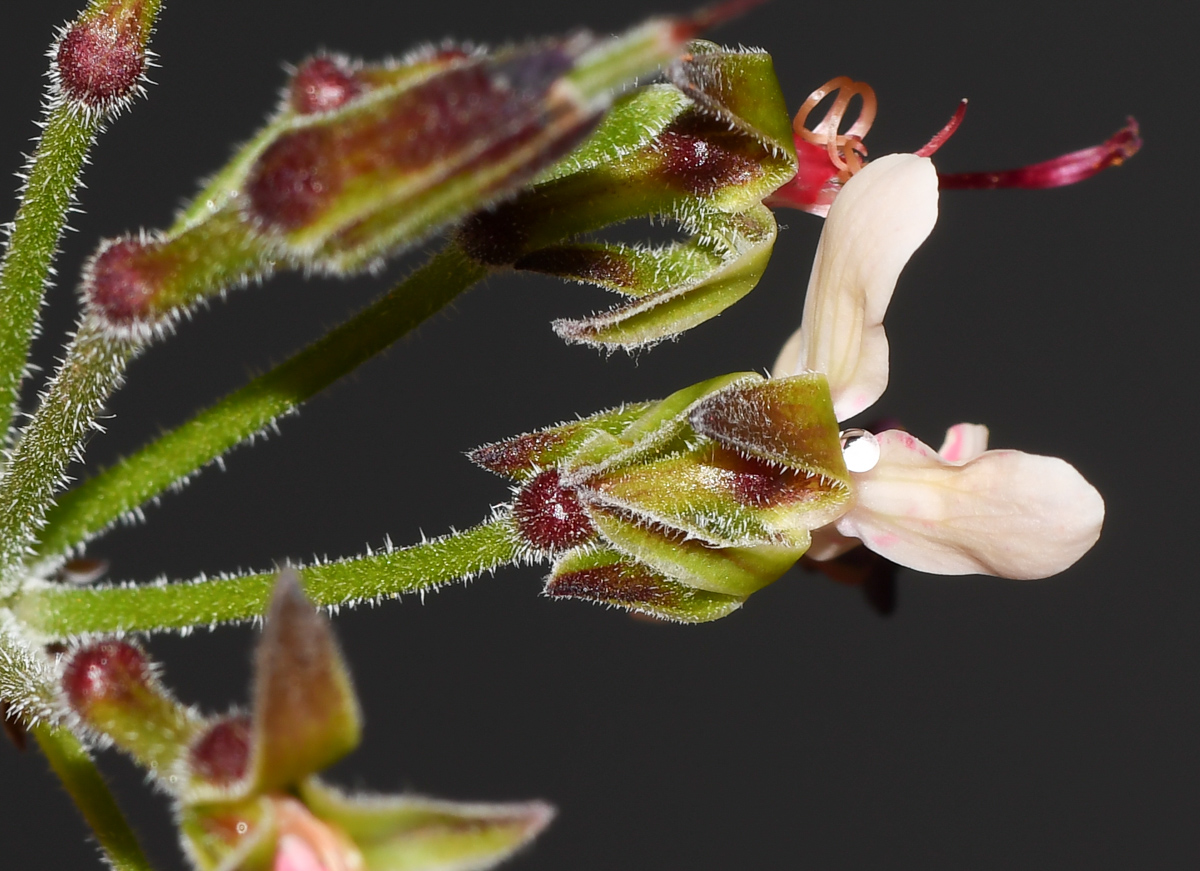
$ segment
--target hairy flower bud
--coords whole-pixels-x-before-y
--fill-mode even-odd
[[[184,751],[197,730],[198,722],[194,714],[171,697],[158,681],[155,668],[141,648],[124,640],[108,639],[76,648],[68,654],[62,677],[64,694],[71,709],[89,729],[111,740],[153,773],[165,774]]]
[[[63,99],[85,112],[109,114],[122,108],[140,91],[147,62],[147,45],[153,13],[151,3],[146,0],[107,0],[107,2],[93,2],[76,21],[65,27],[52,51],[52,73],[56,89]]]
[[[850,489],[828,387],[820,374],[770,380],[740,372],[691,386],[659,402],[627,407],[478,449],[470,457],[482,466],[522,482],[512,506],[514,529],[532,556],[557,558],[546,586],[547,595],[590,599],[688,623],[714,619],[733,611],[750,594],[780,577],[809,548],[811,531],[837,519],[849,505]]]

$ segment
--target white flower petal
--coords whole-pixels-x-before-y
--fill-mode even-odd
[[[1043,578],[1064,570],[1080,558],[1097,540],[1105,513],[1102,497],[1071,465],[1060,459],[1009,451],[988,451],[963,464],[948,463],[930,448],[908,434],[892,430],[879,435],[882,451],[880,463],[870,472],[854,476],[857,504],[836,526],[842,534],[860,538],[869,548],[901,565],[936,574],[981,573],[1016,579]]]
[[[829,380],[838,421],[846,419],[870,406],[885,390],[888,378],[888,344],[882,321],[902,268],[933,229],[938,209],[938,181],[931,160],[910,154],[891,154],[871,162],[846,183],[832,205],[822,233],[808,287],[801,329],[787,341],[773,369],[776,378],[811,370],[824,373]]]
[[[978,424],[960,423],[948,429],[943,443],[938,452],[942,459],[950,463],[963,464],[977,457],[986,451],[990,432],[986,426]]]

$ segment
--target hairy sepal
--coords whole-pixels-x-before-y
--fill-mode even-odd
[[[664,620],[685,623],[709,622],[726,616],[740,608],[744,597],[700,589],[672,579],[614,549],[603,547],[592,547],[573,550],[563,555],[555,564],[545,586],[545,595],[554,598],[573,598],[613,607],[618,607]]]

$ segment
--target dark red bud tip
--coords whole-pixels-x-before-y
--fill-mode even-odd
[[[539,474],[522,487],[514,502],[513,513],[520,533],[527,544],[539,551],[557,552],[585,542],[595,534],[595,530],[575,491],[562,485],[558,471],[551,469]]]
[[[322,56],[309,59],[301,65],[292,79],[289,89],[289,102],[294,111],[303,114],[313,114],[332,110],[340,107],[362,92],[364,86],[346,61],[333,57]]]
[[[130,237],[105,243],[85,271],[83,286],[87,301],[92,310],[112,326],[129,327],[152,316],[153,302],[165,278],[161,267],[149,258],[153,243],[143,243]]]
[[[106,640],[77,649],[71,656],[64,670],[62,682],[69,703],[77,712],[85,712],[97,702],[119,702],[132,698],[138,689],[145,687],[152,678],[149,662],[142,650],[128,641]]]
[[[200,778],[217,786],[226,786],[242,779],[247,771],[250,751],[251,727],[250,719],[246,716],[234,716],[219,721],[203,734],[190,750],[189,761],[191,769]]]
[[[127,101],[137,90],[146,62],[142,29],[137,16],[129,12],[117,12],[109,15],[100,15],[75,22],[64,32],[55,53],[55,64],[58,84],[64,96],[88,108],[104,111],[112,109]]]

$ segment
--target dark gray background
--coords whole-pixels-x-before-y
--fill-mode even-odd
[[[904,274],[889,314],[893,384],[877,407],[932,444],[956,421],[987,422],[996,445],[1068,457],[1107,496],[1108,522],[1098,547],[1063,576],[1035,583],[901,573],[899,611],[887,621],[868,611],[857,592],[796,569],[723,622],[701,627],[654,626],[588,605],[539,599],[539,569],[527,569],[337,618],[369,720],[364,745],[333,774],[348,786],[484,800],[546,797],[562,815],[517,868],[1117,869],[1194,867],[1200,856],[1200,716],[1193,417],[1197,261],[1191,5],[1164,2],[1130,9],[971,1],[858,6],[775,2],[718,32],[716,39],[768,48],[793,109],[823,80],[842,73],[873,83],[882,103],[871,152],[912,150],[940,127],[963,95],[972,98],[966,124],[938,158],[944,170],[997,169],[1099,142],[1136,114],[1148,145],[1131,164],[1074,188],[1047,192],[945,193],[938,227]],[[657,396],[719,372],[766,367],[796,323],[820,220],[783,212],[784,229],[762,286],[726,315],[636,360],[560,345],[547,322],[607,303],[601,293],[527,277],[495,279],[282,425],[286,436],[243,450],[149,513],[146,527],[116,531],[93,548],[129,580],[267,565],[277,559],[354,553],[390,534],[398,544],[475,522],[506,495],[505,485],[460,456],[474,445],[621,402]],[[117,123],[97,147],[37,353],[49,362],[73,316],[72,278],[100,236],[166,224],[177,206],[257,125],[285,79],[280,65],[322,47],[374,58],[447,36],[495,41],[587,25],[606,32],[684,2],[531,3],[213,0],[169,3],[153,46],[162,56],[150,97]],[[135,364],[88,459],[107,464],[333,325],[418,262],[411,255],[383,276],[344,283],[284,276],[202,313]],[[0,746],[4,868],[98,868],[83,827],[37,754]],[[0,159],[14,171],[29,144],[51,28],[72,15],[75,0],[49,0],[6,12],[0,38]],[[212,709],[245,699],[251,631],[225,629],[153,642],[181,696]],[[181,866],[163,807],[121,758],[105,759],[159,869]]]

